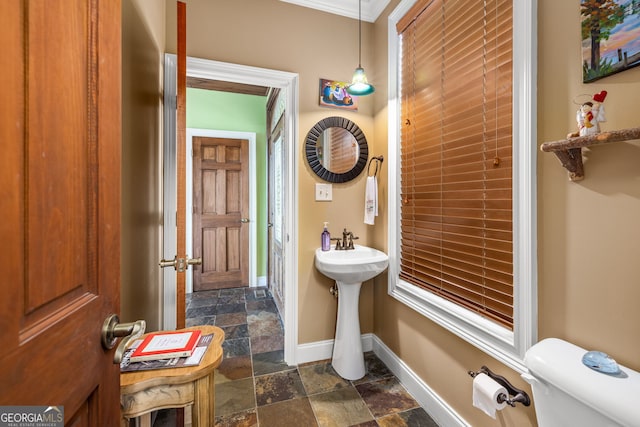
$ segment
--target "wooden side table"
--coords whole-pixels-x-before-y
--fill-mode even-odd
[[[222,343],[224,339],[224,333],[221,328],[205,325],[182,329],[186,330],[201,330],[203,335],[214,334],[214,338],[210,344],[200,364],[198,366],[121,373],[120,380],[122,420],[122,427],[127,426],[130,418],[141,417],[141,427],[150,427],[150,415],[152,411],[169,408],[178,408],[192,405],[192,427],[207,427],[215,425],[214,406],[214,371],[221,361],[223,356]]]

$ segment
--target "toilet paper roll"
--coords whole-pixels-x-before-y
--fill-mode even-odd
[[[506,402],[498,403],[498,397],[502,392],[505,396],[509,396],[506,388],[501,385],[490,377],[483,373],[480,373],[474,377],[473,384],[473,406],[480,409],[488,415],[495,419],[496,417],[496,410],[501,410],[506,406]]]

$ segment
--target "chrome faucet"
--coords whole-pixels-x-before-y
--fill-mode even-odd
[[[330,240],[336,240],[336,245],[335,250],[350,250],[355,249],[353,241],[359,239],[359,237],[353,235],[353,233],[345,228],[344,227],[342,240],[341,238],[333,238]]]

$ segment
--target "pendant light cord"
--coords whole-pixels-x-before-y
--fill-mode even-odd
[[[362,54],[362,0],[358,0],[358,67],[356,68],[350,85],[347,86],[346,90],[350,95],[363,96],[373,93],[375,89],[372,85],[368,83],[362,64],[361,58]]]
[[[359,66],[357,67],[361,68],[361,1],[363,0],[359,0],[359,12],[358,16],[359,28]]]

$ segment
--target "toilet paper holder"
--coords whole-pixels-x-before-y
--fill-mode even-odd
[[[487,366],[482,366],[479,371],[468,371],[468,374],[473,378],[482,372],[504,387],[508,391],[509,395],[508,397],[503,394],[498,395],[498,403],[502,403],[504,402],[513,407],[515,407],[517,403],[521,403],[525,406],[530,406],[531,400],[526,392],[515,387],[505,378],[503,376],[493,373]]]

